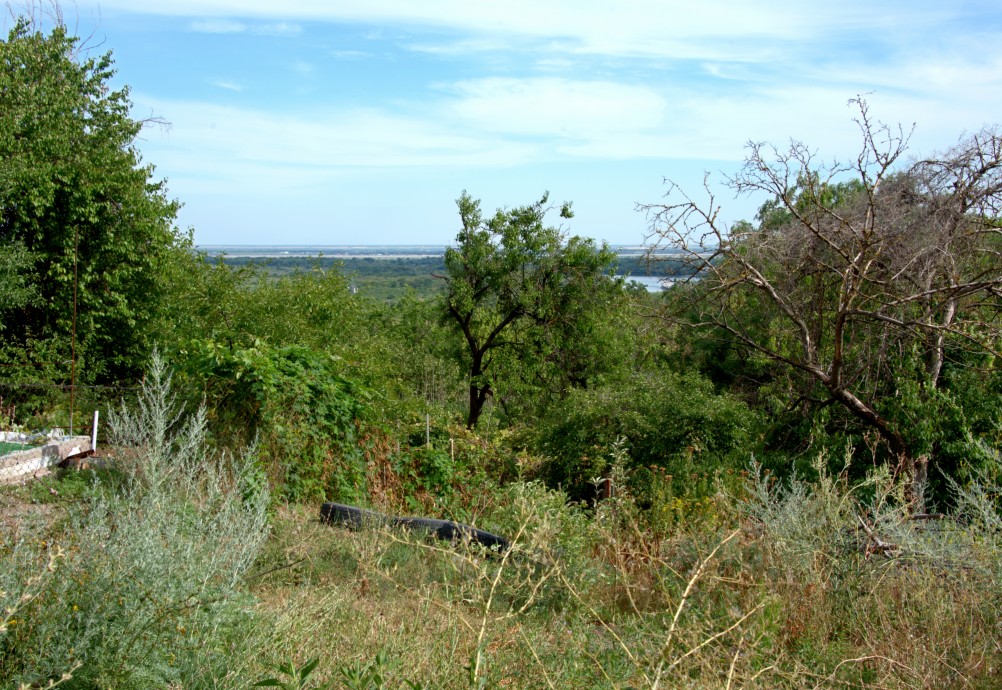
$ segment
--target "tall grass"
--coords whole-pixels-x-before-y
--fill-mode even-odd
[[[786,651],[788,672],[804,678],[816,678],[820,686],[935,687],[994,687],[1002,664],[1002,588],[1002,551],[999,547],[997,490],[978,482],[957,490],[959,509],[954,515],[914,520],[904,508],[904,488],[884,469],[873,470],[866,482],[850,486],[843,475],[834,477],[823,471],[819,460],[819,481],[812,483],[794,479],[784,488],[759,475],[752,478],[750,496],[743,506],[760,544],[761,578],[782,606],[777,640]]]
[[[794,480],[781,485],[753,471],[738,496],[719,493],[699,516],[681,523],[670,533],[648,527],[646,513],[622,490],[589,511],[536,484],[515,483],[495,495],[482,514],[482,525],[508,535],[515,545],[505,557],[491,556],[475,548],[427,542],[413,535],[383,528],[347,533],[306,522],[301,512],[281,513],[263,562],[289,565],[258,580],[255,589],[275,622],[275,633],[260,653],[268,660],[321,658],[315,674],[337,684],[343,669],[380,660],[382,687],[399,688],[409,681],[436,688],[647,688],[994,687],[1002,661],[998,542],[988,526],[999,514],[986,487],[968,490],[970,505],[956,516],[917,522],[901,508],[900,485],[879,470],[861,485],[823,473],[816,483]]]

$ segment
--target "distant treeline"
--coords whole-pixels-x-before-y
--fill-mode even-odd
[[[444,256],[431,257],[383,258],[366,257],[362,258],[308,257],[298,256],[259,258],[261,257],[233,256],[225,258],[225,262],[232,267],[254,266],[262,268],[271,276],[276,278],[317,269],[326,270],[337,270],[350,279],[352,287],[361,294],[379,301],[396,302],[410,290],[420,297],[429,297],[441,291],[441,281],[434,276],[445,274]]]
[[[396,301],[409,290],[424,298],[436,294],[442,287],[442,282],[435,277],[445,274],[444,256],[430,257],[378,258],[371,257],[351,258],[289,256],[264,258],[243,256],[229,256],[224,259],[229,266],[238,267],[251,265],[261,267],[274,278],[315,269],[338,270],[350,279],[353,285],[360,293],[378,300]],[[670,276],[687,275],[690,271],[680,259],[662,257],[652,261],[641,255],[619,256],[617,274],[633,276]]]
[[[445,270],[444,257],[375,258],[371,257],[358,258],[312,257],[295,256],[263,258],[242,256],[227,256],[224,261],[231,266],[259,265],[264,267],[272,274],[281,275],[318,268],[326,269],[337,268],[347,276],[370,277],[385,276],[404,277],[415,277],[442,274]],[[643,256],[630,255],[618,257],[617,273],[638,276],[665,276],[686,275],[691,271],[681,259],[662,256],[652,260]]]
[[[682,259],[662,255],[652,259],[642,256],[633,255],[625,256],[621,255],[618,260],[618,273],[623,275],[667,277],[688,275],[692,273],[691,267],[686,265]]]
[[[326,270],[336,268],[346,275],[373,276],[408,276],[423,275],[433,272],[442,273],[445,269],[443,257],[372,258],[341,258],[325,256],[316,257],[290,256],[264,258],[247,256],[227,256],[224,261],[231,266],[257,265],[265,267],[270,273],[281,275],[318,268]]]

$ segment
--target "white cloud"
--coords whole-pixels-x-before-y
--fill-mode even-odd
[[[191,30],[199,33],[226,34],[248,33],[265,36],[295,37],[303,31],[300,25],[286,22],[249,24],[245,22],[232,19],[217,17],[195,20],[188,25]]]
[[[270,24],[264,24],[253,27],[252,31],[258,35],[288,37],[294,37],[300,35],[303,30],[301,25],[285,22]]]
[[[236,92],[240,92],[244,89],[241,84],[228,80],[210,80],[210,84],[219,88]]]
[[[846,100],[857,93],[841,84],[760,84],[711,92],[693,87],[656,88],[611,82],[534,77],[525,79],[488,78],[438,85],[435,102],[396,103],[394,110],[365,106],[319,108],[311,111],[288,112],[136,97],[137,111],[158,113],[173,124],[168,138],[144,142],[144,153],[171,173],[173,189],[179,181],[202,193],[207,190],[267,193],[268,187],[310,188],[350,171],[410,168],[423,169],[500,169],[532,163],[643,159],[740,161],[747,140],[770,141],[782,148],[791,137],[818,148],[823,160],[851,157],[858,153],[859,135]],[[963,128],[978,129],[983,123],[972,105],[940,103],[937,95],[879,91],[869,96],[873,113],[886,122],[909,124],[921,116],[913,148],[916,153],[951,145]],[[982,97],[998,113],[1002,107],[1002,89]],[[219,88],[238,88],[236,83],[217,81]]]
[[[189,26],[191,30],[201,33],[226,34],[242,33],[247,30],[247,25],[239,21],[228,19],[211,18],[192,21]]]
[[[366,59],[372,57],[372,54],[363,51],[351,50],[336,50],[331,51],[331,55],[336,58],[342,60],[348,60],[353,61]]]
[[[475,133],[466,133],[432,118],[416,118],[365,108],[329,109],[307,113],[276,113],[195,102],[162,101],[136,96],[136,111],[154,111],[172,123],[170,130],[164,137],[149,136],[143,147],[145,155],[171,174],[172,182],[198,181],[200,192],[208,185],[221,191],[259,189],[262,194],[270,187],[294,188],[301,185],[314,186],[318,181],[348,170],[409,167],[510,166],[534,159],[536,148]]]
[[[906,36],[917,27],[936,29],[964,8],[974,13],[977,3],[957,6],[926,0],[889,0],[876,4],[868,0],[847,0],[841,3],[803,3],[798,0],[767,0],[751,3],[741,0],[710,0],[700,3],[670,3],[663,0],[630,0],[584,3],[567,0],[512,0],[504,3],[461,0],[341,0],[337,2],[302,0],[178,0],[168,3],[151,0],[102,0],[101,6],[127,12],[214,18],[269,19],[350,22],[383,25],[424,26],[488,36],[516,36],[538,40],[563,51],[609,55],[741,60],[766,59],[781,52],[788,43],[808,45],[821,35],[867,36],[884,41]],[[497,43],[489,41],[480,44],[489,48]],[[84,5],[98,0],[79,0]]]
[[[436,42],[409,42],[402,45],[405,49],[413,52],[434,55],[453,57],[468,55],[477,53],[509,51],[513,50],[512,39],[501,37],[478,37],[447,41],[440,40]]]

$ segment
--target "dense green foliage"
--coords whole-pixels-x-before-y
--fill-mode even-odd
[[[468,428],[475,428],[490,396],[503,396],[533,375],[532,371],[545,362],[554,365],[560,377],[570,384],[586,384],[594,358],[578,357],[575,348],[583,346],[588,337],[586,321],[593,316],[592,310],[614,308],[609,299],[622,286],[608,275],[615,256],[607,246],[597,247],[593,241],[575,236],[566,241],[560,229],[543,225],[549,208],[546,193],[537,203],[508,210],[499,209],[493,216],[484,219],[478,202],[464,193],[457,201],[462,223],[454,248],[450,247],[445,255],[447,292],[444,302],[445,316],[453,322],[465,344],[463,359],[469,378]],[[568,203],[561,206],[561,218],[573,217]]]
[[[712,471],[727,467],[740,470],[748,461],[748,448],[752,446],[755,415],[748,407],[732,397],[715,393],[708,381],[695,374],[680,376],[667,371],[654,376],[648,371],[599,389],[577,389],[550,409],[529,432],[533,445],[547,456],[543,475],[552,486],[560,486],[575,498],[590,499],[595,497],[594,480],[609,476],[612,460],[610,449],[617,446],[626,451],[630,463],[622,468],[635,478],[635,491],[643,499],[655,476],[666,476],[679,495],[712,487]]]
[[[5,244],[4,251],[0,253],[0,329],[3,329],[3,319],[6,313],[29,306],[38,299],[38,291],[37,286],[31,283],[27,274],[32,264],[31,256],[22,242],[14,241]]]
[[[319,350],[327,350],[344,355],[354,351],[353,337],[361,337],[365,329],[366,305],[350,294],[349,282],[339,271],[316,268],[273,279],[259,266],[234,267],[224,261],[213,261],[202,255],[185,254],[175,257],[170,267],[171,295],[160,311],[160,325],[166,334],[165,341],[172,344],[207,338],[233,346],[249,346],[256,340],[264,340],[276,345],[296,343]]]
[[[77,375],[82,381],[114,380],[139,373],[157,336],[151,327],[165,289],[162,278],[166,261],[188,240],[172,227],[178,204],[167,198],[164,184],[153,179],[152,166],[144,165],[134,142],[144,124],[131,118],[128,89],[112,90],[110,81],[114,73],[110,55],[87,57],[79,42],[59,26],[46,36],[22,19],[0,45],[0,242],[5,249],[4,271],[18,276],[4,288],[8,302],[0,308],[1,357],[16,378],[69,379],[70,366],[50,367],[52,360],[77,359]]]
[[[186,372],[199,385],[212,414],[209,423],[220,441],[231,448],[255,443],[264,466],[271,471],[271,481],[289,497],[300,501],[328,497],[347,502],[363,501],[366,494],[365,471],[356,424],[364,417],[366,405],[372,396],[365,388],[341,375],[342,368],[336,357],[296,345],[272,348],[261,341],[248,348],[225,347],[213,341],[197,343],[187,354]]]

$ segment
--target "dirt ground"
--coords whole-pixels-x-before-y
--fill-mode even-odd
[[[23,485],[18,486],[0,486],[0,543],[12,544],[32,534],[43,533],[65,509],[57,502],[39,502],[32,499],[30,487]]]

